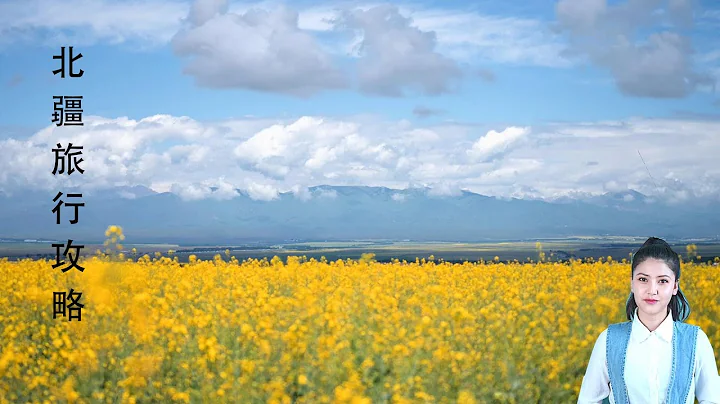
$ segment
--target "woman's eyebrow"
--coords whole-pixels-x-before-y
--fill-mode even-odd
[[[637,273],[636,277],[638,275],[646,276],[647,277],[651,277],[650,275],[642,273]],[[667,275],[660,275],[657,277],[661,278],[659,277],[668,277],[668,278],[671,276]]]

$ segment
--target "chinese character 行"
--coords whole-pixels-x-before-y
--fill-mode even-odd
[[[54,111],[52,115],[52,123],[56,123],[56,126],[84,126],[82,119],[82,115],[83,111],[82,106],[82,100],[83,96],[53,96],[53,99],[59,101],[54,102]],[[64,108],[62,107],[63,103],[63,99],[65,103]]]
[[[69,53],[70,59],[68,63],[70,71],[69,73],[70,77],[83,77],[84,72],[81,68],[78,73],[74,73],[73,67],[73,63],[84,56],[80,52],[77,56],[73,56],[73,46],[69,46]],[[61,78],[65,78],[65,47],[61,47],[61,55],[53,55],[54,60],[58,59],[61,60],[61,66],[58,70],[53,70],[53,74],[56,75],[60,72]]]
[[[56,213],[57,221],[56,219],[56,224],[60,224],[60,207],[64,204],[69,207],[75,207],[75,218],[69,221],[72,224],[76,224],[78,221],[79,207],[85,206],[85,202],[79,203],[66,203],[62,200],[58,201],[58,199],[64,194],[60,191],[53,200],[53,202],[58,202],[52,210],[52,213]],[[72,194],[70,193],[66,196],[72,198],[82,197],[82,194]]]
[[[73,318],[81,322],[81,310],[85,306],[78,302],[82,294],[81,292],[76,292],[71,288],[69,292],[53,292],[53,300],[54,306],[53,315],[53,319],[57,318],[58,315],[65,316],[68,311],[69,315],[68,321],[72,321]],[[70,304],[66,306],[66,299],[70,299]]]
[[[57,148],[52,150],[55,154],[55,165],[52,174],[55,175],[59,172],[62,175],[65,171],[65,159],[67,155],[67,164],[68,168],[67,172],[68,176],[77,170],[83,175],[84,171],[79,165],[84,159],[76,157],[82,155],[82,151],[71,151],[74,150],[82,150],[84,146],[75,146],[71,143],[69,143],[67,149],[63,149],[60,143],[57,143]],[[64,152],[64,155],[60,155],[60,152]],[[58,166],[60,163],[60,169],[58,172]]]
[[[68,257],[70,260],[70,265],[62,269],[63,274],[64,273],[70,270],[74,267],[78,269],[80,272],[84,272],[84,268],[78,264],[78,260],[80,256],[80,250],[84,248],[84,245],[72,245],[73,240],[69,239],[66,247],[65,244],[52,244],[52,247],[56,247],[56,264],[53,264],[52,267],[54,269],[61,266],[65,264],[65,260],[61,261],[60,248],[65,247],[65,249],[61,256]],[[72,248],[76,249],[75,256],[68,251]]]

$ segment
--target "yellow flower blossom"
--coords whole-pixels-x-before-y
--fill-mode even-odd
[[[555,263],[547,260],[527,264],[496,259],[481,262],[449,263],[434,258],[381,263],[369,254],[362,260],[318,260],[302,257],[231,260],[227,253],[205,261],[191,255],[188,263],[149,253],[135,263],[136,249],[131,260],[112,261],[97,256],[84,261],[85,272],[56,276],[47,270],[52,261],[0,260],[0,274],[9,292],[0,295],[0,337],[0,393],[9,402],[264,402],[287,403],[458,402],[576,402],[587,360],[598,336],[609,323],[625,321],[624,304],[628,293],[629,263],[608,257],[590,262]],[[688,323],[701,326],[714,346],[720,346],[720,308],[714,286],[720,283],[720,274],[712,259],[709,264],[698,262],[683,267],[683,289],[693,308]],[[82,292],[83,322],[52,319],[52,292],[70,288]],[[109,226],[106,237],[123,240],[120,226]]]

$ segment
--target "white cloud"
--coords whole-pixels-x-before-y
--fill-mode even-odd
[[[440,52],[462,62],[480,61],[516,65],[527,65],[562,68],[571,66],[571,61],[563,56],[564,42],[548,29],[542,20],[483,14],[466,10],[438,9],[418,9],[407,7],[403,8],[404,14],[411,15],[419,29],[436,32]]]
[[[422,150],[431,149],[434,143],[440,142],[442,139],[438,132],[432,128],[411,128],[401,131],[398,135],[402,140],[402,145],[410,149],[419,151]]]
[[[311,31],[325,32],[331,30],[335,27],[333,21],[337,16],[337,12],[335,8],[331,7],[317,7],[306,9],[301,11],[299,15],[298,25],[300,29]]]
[[[249,195],[252,199],[261,200],[266,200],[264,201],[272,200],[277,198],[279,193],[277,188],[269,184],[264,184],[252,182],[245,188]]]
[[[596,123],[584,122],[586,123],[570,124],[565,125],[561,128],[558,128],[555,132],[556,135],[562,137],[570,136],[575,137],[595,138],[606,137],[621,137],[630,136],[632,132],[628,132],[626,124],[623,122],[594,122]],[[641,127],[636,130],[642,131]]]
[[[479,139],[473,144],[471,149],[467,151],[468,156],[475,160],[484,161],[496,157],[500,154],[505,152],[515,143],[522,138],[530,133],[530,129],[525,127],[510,127],[501,132],[491,131]]]
[[[613,76],[616,86],[623,94],[640,97],[663,98],[680,98],[686,96],[701,86],[713,86],[713,77],[706,71],[699,70],[692,64],[694,51],[689,36],[680,35],[693,23],[694,1],[675,1],[641,0],[607,6],[606,0],[561,0],[556,4],[557,28],[565,33],[570,43],[567,53],[581,59],[586,59],[606,70]]]
[[[210,194],[209,190],[206,186],[195,184],[187,184],[183,185],[177,184],[173,184],[170,188],[170,192],[179,195],[183,199],[189,201],[196,200],[200,200],[206,198]]]
[[[357,124],[342,122],[325,122],[322,118],[308,117],[303,117],[288,125],[276,124],[260,131],[234,148],[234,155],[242,160],[257,164],[273,160],[287,164],[295,165],[316,158],[323,158],[322,154],[327,152],[326,158],[336,158],[348,149],[358,148],[357,143],[363,141],[356,136]],[[321,162],[317,160],[310,163],[310,167]],[[313,156],[308,159],[308,155]]]
[[[196,0],[191,3],[190,11],[188,17],[189,21],[195,26],[199,26],[203,25],[216,17],[227,13],[229,5],[228,4],[228,0]]]
[[[197,56],[187,70],[205,85],[224,87],[243,86],[262,90],[308,93],[342,84],[328,58],[332,56],[348,56],[364,39],[363,34],[349,38],[337,35],[335,21],[341,15],[337,4],[328,2],[305,7],[293,4],[291,10],[274,1],[228,4],[227,0],[178,1],[174,0],[124,1],[98,0],[26,0],[0,2],[0,45],[39,43],[55,47],[71,42],[76,46],[104,43],[113,45],[126,44],[135,49],[149,49],[168,44],[180,32],[175,41],[181,54]],[[564,67],[571,63],[561,55],[564,43],[546,28],[543,20],[486,14],[473,10],[423,6],[401,2],[399,15],[389,21],[367,20],[360,25],[370,29],[367,46],[410,49],[415,56],[403,65],[393,52],[382,52],[368,63],[366,80],[377,81],[377,77],[390,74],[401,78],[399,70],[410,71],[415,66],[423,71],[430,69],[435,72],[433,80],[412,77],[412,81],[426,91],[436,91],[446,87],[448,77],[455,77],[455,61]],[[300,88],[292,72],[282,68],[293,61],[306,72],[325,72],[325,82],[311,82]],[[359,13],[370,12],[375,6],[388,7],[381,3],[367,2],[352,8]],[[252,77],[261,77],[258,83],[251,84],[239,74],[232,74],[233,67]],[[387,91],[388,81],[368,88]],[[230,52],[230,59],[219,58],[219,51]],[[288,62],[272,69],[275,60]],[[204,73],[200,68],[213,67],[212,72]],[[412,25],[406,25],[403,18],[412,18]],[[274,86],[270,79],[286,81]],[[378,44],[374,38],[387,38]],[[268,70],[264,72],[258,70],[258,65]],[[281,85],[289,86],[283,91]]]
[[[608,192],[620,192],[628,189],[628,184],[625,182],[621,180],[611,180],[603,184],[603,189]]]
[[[312,199],[312,196],[310,192],[307,187],[300,187],[302,186],[296,184],[291,187],[290,188],[290,192],[292,192],[296,198],[301,199],[299,200],[307,201]]]
[[[227,181],[222,177],[217,180],[209,184],[211,186],[215,188],[211,195],[214,199],[226,200],[235,198],[237,195],[237,190],[233,184]]]
[[[298,13],[283,6],[271,10],[251,9],[241,14],[229,12],[225,1],[215,0],[196,0],[189,15],[190,25],[182,29],[172,40],[173,49],[178,56],[192,58],[183,71],[195,78],[198,85],[215,88],[237,88],[282,93],[305,97],[322,90],[344,88],[347,84],[343,75],[333,64],[328,54],[323,51],[311,34],[298,28]]]
[[[68,0],[60,2],[53,0],[24,0],[20,2],[0,2],[0,45],[18,43],[22,44],[39,41],[52,46],[64,46],[71,41],[75,46],[90,45],[100,42],[115,44],[128,42],[145,46],[155,46],[167,43],[178,30],[181,20],[187,14],[188,4],[183,2],[163,0],[140,1],[134,0],[119,1],[103,0]]]
[[[483,180],[487,180],[491,181],[496,180],[512,180],[519,177],[523,174],[535,171],[539,169],[543,166],[543,162],[536,159],[512,159],[510,158],[505,161],[497,168],[491,171],[482,174],[480,178]]]
[[[427,195],[440,197],[449,196],[457,196],[461,194],[462,190],[459,185],[455,182],[451,181],[441,181],[433,184],[430,188]]]
[[[399,202],[403,202],[406,198],[406,197],[404,194],[394,193],[391,198],[395,201]]]
[[[326,146],[324,146],[317,149],[314,153],[312,157],[305,162],[305,167],[314,170],[322,169],[326,164],[333,161],[337,159],[337,153],[335,148],[331,148]]]
[[[411,27],[427,32],[434,32],[437,43],[437,52],[460,62],[478,61],[518,65],[530,65],[552,67],[567,67],[571,65],[571,61],[562,56],[564,41],[556,34],[550,31],[542,20],[499,15],[487,14],[473,10],[423,6],[401,2],[397,7],[401,16],[412,20]],[[333,20],[339,17],[339,12],[333,7],[321,6],[300,10],[301,28],[316,31],[330,31],[334,29]],[[362,44],[363,37],[360,33],[342,47],[342,53],[358,56],[358,47]],[[366,4],[355,8],[366,12],[380,4]],[[478,70],[479,74],[487,80],[493,77],[488,70]]]
[[[362,39],[358,44],[361,53],[358,62],[358,77],[360,89],[366,93],[390,96],[402,96],[409,92],[431,95],[436,95],[452,91],[454,82],[463,75],[456,62],[438,53],[435,48],[437,41],[435,33],[431,31],[423,31],[412,25],[412,20],[400,14],[396,6],[382,5],[366,10],[356,9],[342,14],[340,26],[354,32],[359,30],[362,34]]]
[[[280,192],[292,192],[297,198],[332,197],[332,193],[311,195],[306,188],[318,185],[370,185],[401,189],[416,183],[430,187],[432,195],[454,195],[464,189],[484,194],[506,197],[534,197],[551,198],[613,192],[633,189],[656,198],[678,201],[688,198],[720,198],[720,173],[715,156],[701,150],[720,150],[720,121],[693,119],[660,120],[635,118],[616,122],[557,124],[531,128],[509,127],[480,132],[476,127],[455,125],[415,126],[400,122],[302,117],[297,119],[259,121],[251,119],[204,124],[191,119],[160,115],[139,120],[95,118],[85,120],[87,126],[71,130],[58,130],[52,125],[23,140],[12,138],[0,141],[0,146],[8,158],[0,160],[0,192],[28,188],[55,190],[76,185],[89,192],[116,186],[144,185],[158,191],[172,191],[187,199],[212,198],[225,199],[236,197],[237,189],[260,201],[277,198]],[[69,140],[83,147],[83,175],[50,175],[53,163],[51,150],[59,141],[64,148]],[[466,152],[470,150],[496,158],[470,159]],[[637,155],[639,149],[648,168]]]

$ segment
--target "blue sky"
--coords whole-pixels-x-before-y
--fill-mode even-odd
[[[56,66],[51,56],[60,50],[36,47],[7,51],[1,55],[3,91],[0,125],[29,126],[46,126],[52,109],[52,97],[56,95],[83,95],[88,113],[109,117],[127,116],[136,119],[155,114],[187,115],[200,120],[229,119],[248,115],[266,117],[282,115],[353,115],[359,113],[381,114],[393,119],[505,122],[521,125],[531,125],[549,121],[620,119],[630,116],[670,116],[681,110],[709,113],[718,112],[712,93],[697,92],[684,98],[652,98],[630,97],[621,94],[609,80],[608,75],[596,68],[574,69],[527,66],[494,66],[495,81],[489,82],[480,77],[469,77],[455,93],[436,96],[388,97],[366,95],[350,89],[323,92],[309,98],[243,89],[212,89],[198,86],[193,78],[182,73],[183,62],[166,47],[140,53],[118,47],[96,45],[77,47],[85,55],[78,63],[87,73],[80,79],[57,79],[50,73]],[[445,111],[440,115],[422,119],[412,112],[418,106]],[[8,84],[19,78],[19,82],[13,85]]]
[[[678,128],[713,126],[720,115],[719,97],[712,89],[720,74],[720,7],[710,2],[636,0],[632,2],[591,0],[535,1],[522,5],[498,1],[465,2],[337,3],[310,1],[252,3],[216,0],[184,1],[171,0],[133,1],[70,0],[63,7],[49,0],[0,1],[0,141],[30,141],[40,154],[43,139],[60,136],[91,138],[96,128],[54,128],[50,121],[53,95],[83,95],[86,120],[98,119],[118,125],[116,136],[137,137],[127,149],[114,147],[109,139],[97,145],[98,171],[107,172],[109,163],[123,160],[125,176],[93,177],[92,184],[146,185],[158,189],[198,189],[220,181],[236,188],[259,186],[272,191],[336,182],[402,186],[417,183],[506,195],[551,197],[576,191],[593,192],[649,186],[640,175],[631,180],[618,171],[611,145],[593,143],[624,136],[646,145],[646,126]],[[687,171],[668,150],[689,145],[684,132],[672,137],[660,128],[655,137],[669,136],[664,150],[652,161],[659,176],[698,198],[719,193],[700,186],[718,179],[709,165]],[[163,158],[190,170],[188,156],[171,147],[199,145],[199,139],[183,135],[182,116],[215,135],[202,136],[214,156],[214,146],[235,150],[228,158],[237,160],[223,170],[201,169],[202,174],[152,172]],[[559,185],[555,173],[569,169],[561,164],[567,145],[607,151],[605,170],[576,176]],[[85,56],[77,62],[85,77],[60,79],[52,74],[60,47],[72,45]],[[327,121],[354,127],[334,143],[312,136],[298,138],[292,128],[305,117],[320,126],[302,131],[322,133]],[[171,134],[161,138],[139,132],[142,119],[159,120]],[[26,173],[27,181],[12,180],[9,164],[0,186],[7,188],[26,182],[42,187],[50,182]],[[277,141],[301,142],[307,155],[281,154]],[[441,141],[443,148],[401,134],[429,132]],[[242,155],[248,143],[267,148],[264,160]],[[369,149],[352,154],[347,142],[355,136]],[[583,144],[568,140],[550,148],[550,139],[562,138],[559,134],[585,139]],[[482,157],[457,168],[448,163],[465,159],[479,149]],[[267,135],[277,123],[293,135]],[[547,157],[531,156],[539,145],[548,145]],[[569,130],[579,126],[596,134],[583,136]],[[342,16],[343,25],[334,26],[323,19]],[[387,162],[374,159],[380,149],[388,152]],[[620,127],[628,130],[622,136],[608,132],[608,121],[613,131]],[[324,159],[320,172],[309,169],[320,157]],[[513,128],[526,128],[525,135],[512,137]],[[627,172],[637,172],[637,160],[625,166]],[[431,175],[427,172],[451,173],[464,171],[467,175]],[[305,175],[292,176],[298,167],[306,167]],[[245,14],[254,8],[268,14]],[[357,174],[360,165],[371,174]],[[146,172],[136,171],[144,160]],[[420,158],[420,150],[434,153]],[[127,117],[132,124],[118,124]]]

